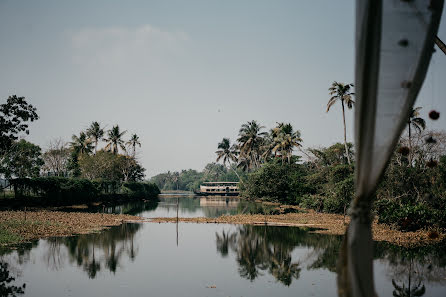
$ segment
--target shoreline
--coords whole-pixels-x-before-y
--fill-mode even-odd
[[[53,237],[63,237],[98,232],[113,226],[117,226],[127,222],[138,222],[143,221],[141,217],[128,215],[79,212],[72,212],[54,211],[46,209],[40,209],[29,211],[0,211],[0,247],[6,247],[44,238]]]
[[[242,214],[236,215],[225,215],[215,218],[197,217],[199,218],[178,218],[178,222],[191,223],[237,224],[271,226],[286,226],[306,228],[315,228],[309,232],[332,235],[344,235],[348,224],[350,220],[348,216],[345,217],[345,225],[344,223],[344,215],[324,213],[319,213],[312,210],[305,210],[308,212],[291,213],[275,215]],[[383,241],[403,247],[416,247],[437,244],[446,239],[446,235],[444,231],[435,229],[429,230],[421,230],[410,232],[405,232],[397,230],[388,225],[380,224],[375,220],[372,225],[373,237],[373,241]],[[152,218],[147,222],[158,223],[177,223],[177,217],[169,217],[167,218]]]
[[[0,246],[9,246],[48,237],[69,236],[98,232],[113,226],[117,226],[126,223],[177,223],[177,217],[146,218],[138,216],[119,214],[109,214],[82,212],[70,212],[47,209],[34,209],[30,211],[0,211]],[[305,212],[290,213],[274,215],[248,214],[226,215],[215,218],[198,217],[190,218],[178,218],[178,222],[189,223],[238,224],[269,226],[286,226],[315,229],[309,232],[332,235],[344,235],[349,219],[347,215],[344,222],[344,215],[314,212],[314,210],[305,210]],[[410,247],[433,245],[446,240],[446,233],[442,230],[420,230],[412,232],[403,232],[384,224],[378,224],[375,219],[372,226],[373,230],[373,241],[385,241],[399,246]]]

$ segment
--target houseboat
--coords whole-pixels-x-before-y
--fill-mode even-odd
[[[206,182],[202,184],[201,183],[199,191],[196,192],[197,195],[208,196],[237,196],[239,195],[239,191],[238,182]]]

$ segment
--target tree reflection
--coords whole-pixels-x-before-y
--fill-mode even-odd
[[[220,234],[216,233],[216,243],[217,249],[223,257],[227,256],[230,249],[236,253],[236,260],[239,266],[238,270],[241,277],[248,279],[252,281],[264,273],[262,271],[268,271],[278,281],[287,286],[291,284],[293,278],[298,280],[301,270],[300,263],[292,260],[291,253],[294,247],[285,240],[280,240],[280,236],[278,237],[272,231],[281,231],[285,228],[273,230],[269,227],[242,226],[237,229],[237,231],[229,234],[224,231]]]
[[[9,268],[9,264],[4,262],[0,262],[0,297],[7,297],[9,296],[14,297],[19,295],[24,294],[24,290],[26,286],[24,283],[22,286],[15,286],[14,284],[10,284],[15,281],[15,279],[10,273]]]
[[[244,225],[231,232],[224,231],[216,234],[216,248],[222,257],[227,257],[230,252],[234,252],[240,276],[252,281],[266,272],[271,275],[279,282],[287,286],[291,285],[293,279],[298,279],[302,268],[311,269],[325,269],[335,272],[339,251],[342,241],[342,237],[313,233],[300,228],[289,227],[255,226]],[[384,259],[388,266],[387,273],[394,287],[393,296],[398,297],[415,297],[424,296],[427,290],[425,284],[427,283],[446,284],[446,264],[445,243],[435,246],[422,247],[409,249],[382,242],[376,242],[374,259]],[[306,254],[295,260],[292,255],[293,250],[298,247],[308,248]]]
[[[84,270],[91,279],[94,279],[99,271],[103,268],[115,273],[120,265],[123,255],[127,255],[132,262],[136,257],[138,250],[134,243],[134,236],[142,226],[139,224],[124,224],[102,232],[94,234],[88,234],[70,237],[60,238],[51,238],[47,240],[51,248],[47,249],[46,259],[56,259],[60,258],[60,246],[65,246],[68,253],[68,260],[75,263]],[[58,268],[58,265],[52,268]]]

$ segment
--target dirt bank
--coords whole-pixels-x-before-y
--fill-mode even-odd
[[[95,232],[111,226],[119,225],[126,221],[138,221],[142,219],[136,216],[77,212],[66,212],[42,210],[35,210],[33,211],[0,211],[0,245],[14,244],[40,238],[56,236],[69,236],[75,234],[79,234]]]
[[[346,225],[349,221],[348,217],[345,218],[345,224],[343,215],[334,214],[318,213],[312,210],[307,210],[306,212],[292,213],[276,215],[253,215],[247,214],[243,215],[223,216],[216,218],[179,218],[180,222],[201,223],[225,223],[234,224],[267,225],[290,226],[319,228],[313,232],[326,234],[339,235],[343,235],[346,229]],[[373,222],[373,238],[377,241],[385,241],[402,246],[416,246],[437,243],[445,238],[445,233],[438,230],[421,230],[414,232],[402,232],[394,229],[387,225],[380,224]],[[176,222],[176,218],[156,218],[149,220],[152,222]]]

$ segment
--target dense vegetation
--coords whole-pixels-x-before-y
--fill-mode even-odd
[[[207,181],[239,181],[239,175],[246,176],[246,174],[239,169],[234,168],[234,164],[231,170],[220,164],[214,163],[210,163],[205,166],[204,170],[200,172],[192,169],[187,170],[183,170],[180,172],[170,172],[158,174],[150,179],[150,182],[155,183],[162,191],[174,191],[178,190],[183,191],[193,191],[199,188],[200,184]]]
[[[13,188],[13,196],[19,200],[14,201],[10,200],[1,202],[7,205],[21,203],[61,204],[74,203],[82,203],[113,198],[117,199],[130,198],[148,199],[156,197],[159,191],[156,185],[142,182],[145,170],[138,161],[136,148],[141,146],[138,135],[133,134],[127,142],[123,138],[127,131],[122,131],[118,125],[113,126],[109,131],[104,130],[98,122],[93,122],[86,131],[82,131],[77,135],[73,135],[71,143],[66,143],[60,139],[54,139],[43,153],[40,147],[23,139],[18,140],[21,132],[29,133],[28,122],[38,120],[37,110],[22,97],[10,96],[5,104],[0,104],[0,172],[6,180],[2,180],[1,188],[5,197],[5,190]],[[105,141],[104,147],[99,149],[100,141]]]

